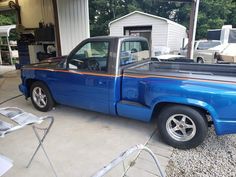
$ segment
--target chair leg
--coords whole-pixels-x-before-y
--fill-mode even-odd
[[[50,130],[51,127],[53,123],[53,118],[50,123],[48,128],[47,128],[43,130],[47,130],[44,133],[42,139],[39,135],[36,129],[40,129],[38,128],[37,127],[33,125],[32,127],[36,137],[37,137],[39,143],[29,162],[26,167],[26,168],[30,168],[28,167],[30,166],[32,162],[40,147],[41,147],[49,163],[51,168],[52,168],[54,175],[57,177],[57,175],[56,171],[53,166],[52,162],[51,162],[47,153],[43,145],[43,141],[44,141],[47,135]]]

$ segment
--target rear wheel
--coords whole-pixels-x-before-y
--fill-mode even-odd
[[[197,110],[187,106],[176,105],[174,106],[168,107],[163,109],[159,115],[158,122],[158,129],[160,132],[161,138],[168,144],[176,148],[183,149],[187,149],[196,147],[203,142],[207,134],[208,126],[207,120],[205,116],[201,112]]]
[[[38,82],[33,83],[30,90],[31,98],[31,100],[35,108],[40,111],[45,112],[49,111],[53,108],[54,104],[54,102],[50,92],[46,85],[41,82],[37,81]]]

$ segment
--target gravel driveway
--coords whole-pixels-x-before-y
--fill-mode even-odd
[[[236,135],[216,136],[213,128],[209,128],[208,136],[203,144],[194,149],[188,150],[181,150],[175,149],[170,160],[168,165],[166,171],[168,177],[175,177],[177,176],[190,177],[235,177],[236,175]]]

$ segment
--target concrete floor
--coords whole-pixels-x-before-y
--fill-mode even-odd
[[[10,71],[14,71],[15,70],[15,66],[13,65],[0,65],[0,76],[5,73],[9,72]]]
[[[15,71],[15,66],[4,66],[0,65],[0,103],[2,103],[9,99],[10,98],[17,96],[21,94],[19,91],[18,86],[20,82],[20,76],[19,78],[20,72],[21,71]]]
[[[107,164],[125,150],[130,147],[137,144],[146,144],[157,156],[162,166],[164,170],[172,153],[172,148],[162,143],[159,139],[154,123],[146,123],[119,117],[114,117],[98,113],[75,108],[68,107],[60,105],[53,110],[47,113],[38,112],[33,107],[30,101],[26,101],[22,95],[11,100],[9,99],[19,95],[18,86],[20,82],[19,75],[19,71],[12,71],[4,74],[0,74],[0,107],[13,106],[21,108],[38,116],[51,115],[55,116],[55,122],[50,132],[45,140],[44,144],[50,158],[54,165],[59,177],[88,177]],[[41,149],[29,169],[25,168],[28,161],[37,145],[37,140],[34,136],[32,128],[29,126],[21,130],[10,134],[0,140],[0,153],[14,160],[14,166],[3,177],[49,177],[54,176],[46,159]],[[129,169],[127,176],[140,177],[157,176],[157,170],[151,158],[145,152],[141,152],[134,166]],[[122,165],[118,165],[113,171],[105,176],[121,176],[123,169]],[[133,159],[129,158],[126,162],[127,165]]]

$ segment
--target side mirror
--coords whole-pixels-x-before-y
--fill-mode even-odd
[[[66,69],[66,65],[67,61],[66,59],[64,60],[59,63],[59,67],[65,69]]]

